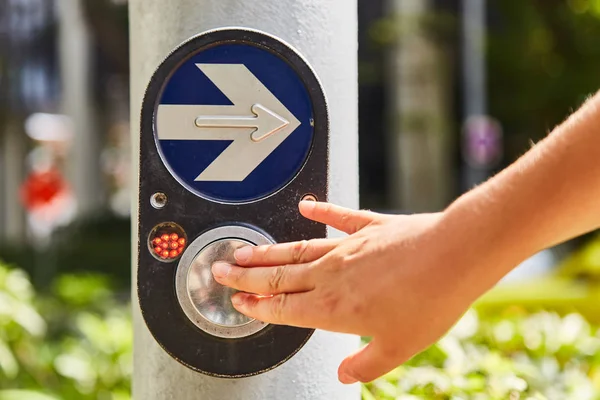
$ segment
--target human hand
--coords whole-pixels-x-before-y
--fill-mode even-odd
[[[238,266],[221,263],[213,264],[213,274],[218,283],[241,290],[231,300],[238,311],[253,318],[270,323],[315,328],[372,337],[372,341],[364,348],[344,360],[338,371],[340,382],[347,383],[371,381],[406,361],[439,339],[458,319],[481,292],[468,266],[473,252],[467,251],[457,235],[444,236],[442,214],[424,214],[408,216],[395,216],[352,210],[325,203],[300,202],[300,213],[307,218],[326,224],[349,234],[346,238],[322,239],[239,249],[235,254]]]

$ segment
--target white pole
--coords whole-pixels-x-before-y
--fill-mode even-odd
[[[97,124],[98,119],[94,115],[94,105],[92,95],[92,49],[89,29],[86,23],[84,13],[84,2],[80,0],[59,0],[57,4],[60,21],[59,38],[60,63],[63,97],[63,112],[73,120],[74,134],[73,145],[67,165],[67,174],[73,186],[77,200],[79,214],[83,215],[97,212],[103,205],[105,195],[100,161],[101,147],[101,142],[99,138]]]
[[[133,146],[133,165],[137,165],[139,146],[139,117],[142,98],[148,82],[155,69],[174,47],[186,39],[205,30],[230,26],[254,28],[279,37],[297,48],[310,62],[321,79],[328,98],[331,124],[329,197],[331,202],[354,208],[358,207],[357,62],[357,0],[266,0],[254,1],[232,0],[130,0],[131,64],[131,115]],[[359,385],[343,386],[337,382],[337,367],[343,358],[358,348],[359,340],[353,336],[316,332],[305,347],[289,361],[272,371],[255,377],[232,380],[208,377],[191,371],[169,357],[152,338],[142,319],[134,289],[134,377],[133,390],[134,398],[142,400],[186,399],[219,400],[268,400],[272,399],[299,400],[325,399],[332,400],[358,400],[360,396]],[[137,215],[138,198],[133,198],[133,215]],[[133,237],[137,238],[137,221],[132,221]],[[135,238],[133,252],[135,258],[137,244]]]
[[[3,163],[6,167],[4,171],[0,171],[3,175],[2,189],[5,190],[3,204],[4,210],[4,225],[5,235],[3,239],[7,243],[21,243],[25,237],[26,231],[25,217],[22,204],[19,199],[19,191],[22,183],[25,178],[25,161],[26,151],[25,134],[14,119],[8,119],[2,138],[4,142],[0,148],[3,152]]]

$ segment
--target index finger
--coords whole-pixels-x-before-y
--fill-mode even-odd
[[[295,264],[301,264],[311,262],[320,258],[326,254],[338,245],[341,239],[312,239],[312,240],[270,245],[258,246],[247,246],[239,249],[233,254],[239,266],[273,266]]]
[[[369,211],[359,210],[355,210],[335,205],[331,203],[308,201],[301,201],[299,205],[300,213],[305,217],[311,220],[325,224],[346,233],[350,235],[360,230],[375,220],[379,218],[378,214]]]

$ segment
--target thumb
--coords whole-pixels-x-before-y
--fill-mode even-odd
[[[310,201],[301,201],[299,205],[300,213],[305,217],[311,220],[325,224],[351,235],[363,228],[377,218],[378,214],[367,211],[358,211],[342,207],[329,203]]]
[[[341,364],[338,370],[338,379],[345,384],[350,384],[358,382],[366,383],[374,380],[395,368],[406,360],[398,357],[398,351],[386,351],[386,348],[379,342],[374,340],[362,349],[346,358]]]

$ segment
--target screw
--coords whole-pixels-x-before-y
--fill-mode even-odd
[[[152,206],[156,209],[161,209],[165,207],[168,201],[166,194],[165,194],[161,192],[157,192],[152,195],[150,201]]]

